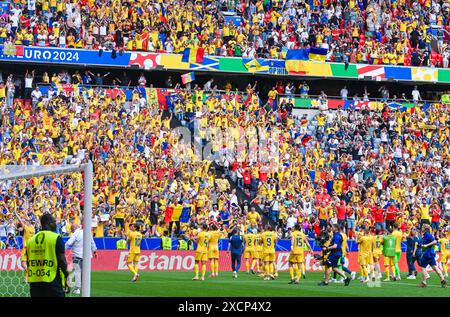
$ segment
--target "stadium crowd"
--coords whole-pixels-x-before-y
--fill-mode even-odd
[[[450,52],[449,41],[450,37],[449,6],[448,1],[416,0],[386,1],[375,0],[325,1],[314,0],[306,1],[257,0],[253,1],[194,1],[172,0],[168,1],[130,0],[126,1],[94,0],[72,1],[41,0],[17,1],[10,2],[9,13],[0,11],[0,44],[9,44],[77,48],[182,53],[185,48],[204,48],[206,54],[220,56],[233,56],[282,58],[288,49],[315,47],[328,48],[327,61],[362,63],[448,67]],[[241,19],[237,24],[227,18],[226,11],[236,11]]]
[[[79,95],[50,89],[45,95],[32,94],[40,89],[25,88],[29,101],[22,105],[16,98],[8,105],[7,93],[0,93],[0,165],[47,165],[80,163],[91,159],[94,163],[94,233],[96,237],[119,236],[132,223],[141,223],[145,238],[169,235],[190,237],[204,223],[217,223],[224,237],[237,225],[243,230],[261,230],[262,218],[254,209],[255,204],[276,223],[279,238],[287,238],[296,223],[301,223],[309,237],[314,237],[329,223],[346,224],[349,239],[354,239],[356,230],[366,224],[385,230],[397,222],[403,232],[429,222],[436,231],[450,223],[449,107],[437,102],[425,109],[421,103],[409,110],[391,109],[385,104],[373,111],[352,109],[332,111],[322,109],[312,117],[295,115],[290,99],[276,104],[271,90],[267,98],[258,95],[251,83],[244,95],[235,93],[231,86],[226,86],[224,91],[207,93],[197,85],[191,90],[181,89],[172,94],[167,113],[163,111],[154,96],[144,98],[136,88],[128,102],[123,94],[115,94],[100,88],[80,90]],[[79,222],[84,203],[82,175],[76,173],[70,176],[44,177],[2,184],[0,201],[1,217],[0,229],[12,234],[19,218],[19,226],[36,225],[40,214],[47,211],[53,212],[58,220],[58,230],[65,235],[70,234],[71,222]],[[194,140],[204,146],[210,145],[211,159],[199,158],[192,146],[183,144],[176,120],[194,132]],[[192,212],[188,222],[165,222],[166,210],[191,206]],[[247,200],[238,199],[235,185],[244,190]]]

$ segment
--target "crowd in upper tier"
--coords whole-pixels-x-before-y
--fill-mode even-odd
[[[450,46],[450,4],[448,0],[304,0],[250,0],[189,1],[181,0],[158,1],[152,0],[61,0],[10,0],[9,12],[0,13],[0,44],[10,44],[75,48],[182,53],[185,48],[204,48],[206,55],[283,58],[288,49],[319,47],[328,49],[327,61],[378,64],[387,64],[421,66],[449,67]],[[226,12],[234,11],[240,19],[230,19]]]
[[[237,95],[229,84],[220,92],[195,86],[192,90],[181,88],[172,95],[167,110],[163,110],[152,89],[145,97],[136,89],[129,100],[122,94],[112,94],[106,89],[90,88],[66,93],[52,89],[39,96],[32,92],[28,103],[8,105],[4,93],[0,94],[0,164],[37,165],[70,164],[93,160],[95,177],[93,186],[94,234],[98,237],[120,235],[132,223],[141,222],[144,236],[155,237],[163,235],[188,236],[203,223],[217,223],[225,236],[234,226],[241,226],[243,231],[261,229],[261,215],[252,208],[258,207],[277,223],[279,238],[286,238],[295,224],[299,221],[308,235],[313,237],[329,223],[345,224],[350,239],[355,238],[355,231],[364,224],[384,229],[396,222],[404,232],[424,223],[431,223],[436,233],[450,222],[450,151],[449,106],[438,102],[424,107],[420,100],[410,109],[392,109],[380,102],[378,109],[334,110],[321,109],[312,116],[297,116],[289,99],[276,103],[271,97],[259,96],[250,83],[245,93]],[[70,223],[79,222],[84,203],[83,182],[80,173],[69,176],[45,177],[1,183],[0,191],[0,234],[15,230],[17,221],[23,226],[36,226],[39,215],[47,211],[54,213],[61,233],[70,234]],[[207,148],[203,157],[196,154],[194,146],[182,142],[183,131],[172,128],[183,125],[194,134],[193,140]],[[166,213],[179,211],[185,207],[191,207],[190,219],[186,222],[171,221]],[[234,185],[243,189],[246,198],[239,198]],[[7,92],[15,86],[7,83]]]

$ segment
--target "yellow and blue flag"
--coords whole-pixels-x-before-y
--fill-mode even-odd
[[[285,67],[288,72],[305,73],[307,70],[307,66],[304,61],[308,61],[309,57],[308,55],[309,53],[307,49],[297,49],[295,50],[289,50],[287,51],[286,56]]]
[[[328,50],[324,48],[313,47],[309,49],[309,55],[308,53],[309,60],[320,61],[321,61],[325,62],[328,51]]]
[[[247,68],[248,72],[252,73],[256,72],[267,73],[269,70],[269,66],[268,61],[267,61],[263,59],[259,59],[243,58],[242,60],[245,67]]]

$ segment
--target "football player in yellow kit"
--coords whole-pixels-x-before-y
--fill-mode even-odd
[[[271,229],[273,228],[269,225],[266,226],[266,231],[261,234],[261,237],[263,245],[263,250],[264,272],[265,272],[264,276],[264,280],[274,279],[274,264],[276,257],[275,249],[276,241],[276,233]]]
[[[245,249],[244,256],[246,269],[247,273],[250,273],[250,269],[251,269],[253,274],[254,274],[255,254],[256,243],[255,234],[249,229],[245,235],[244,233]],[[250,261],[251,258],[251,263]]]
[[[130,227],[131,232],[129,234],[127,238],[127,242],[128,242],[130,246],[127,261],[127,265],[129,269],[134,275],[132,281],[135,282],[139,279],[138,268],[138,264],[140,257],[140,246],[142,239],[142,235],[137,224],[131,224]]]
[[[359,264],[361,268],[362,276],[362,283],[367,283],[370,281],[369,278],[371,274],[371,268],[373,260],[372,248],[373,240],[368,227],[363,227],[363,235],[359,235],[357,238],[358,248],[360,252],[359,255]]]
[[[210,277],[218,277],[219,267],[219,254],[218,241],[221,236],[221,232],[220,232],[215,224],[212,224],[210,228],[209,234],[208,247],[208,258],[210,261],[210,265],[212,273],[211,273]]]
[[[289,266],[290,280],[289,284],[299,284],[301,270],[301,266],[304,262],[304,250],[305,244],[312,253],[312,248],[308,241],[306,236],[301,230],[301,224],[297,223],[294,228],[294,230],[291,234],[291,251],[289,257]],[[293,275],[295,270],[295,276]]]
[[[27,215],[26,217],[28,218],[23,219],[19,216],[15,210],[14,211],[15,215],[17,220],[18,220],[21,225],[21,227],[19,227],[19,231],[22,231],[23,237],[23,245],[21,253],[21,264],[25,271],[26,271],[27,265],[27,257],[26,248],[28,240],[35,234],[35,229]],[[24,281],[27,282],[27,277],[25,273],[24,277]]]
[[[196,237],[195,240],[197,247],[195,255],[195,267],[194,265],[195,275],[192,280],[199,280],[199,266],[202,265],[202,275],[201,280],[203,281],[206,273],[206,269],[207,255],[208,248],[209,232],[207,232],[208,227],[207,224],[202,224],[202,231],[199,232]]]
[[[439,241],[440,245],[440,259],[444,274],[444,278],[448,278],[448,261],[450,253],[450,241],[449,239],[444,232],[441,232]]]
[[[254,258],[252,262],[252,269],[251,271],[254,275],[255,271],[257,273],[263,273],[263,263],[262,259],[263,249],[263,245],[261,237],[261,234],[257,233],[256,235],[255,233],[255,242],[256,240],[255,249]]]
[[[372,247],[373,251],[372,252],[373,256],[374,268],[374,276],[376,280],[378,280],[382,278],[381,268],[380,265],[381,257],[383,253],[383,235],[381,235],[381,229],[377,228],[373,237],[372,243],[373,241]]]

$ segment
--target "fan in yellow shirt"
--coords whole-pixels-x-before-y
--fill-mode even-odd
[[[202,231],[199,232],[195,240],[197,247],[195,255],[195,267],[194,265],[195,273],[195,277],[191,280],[199,280],[199,268],[200,262],[202,265],[202,275],[201,279],[203,282],[206,272],[206,266],[208,246],[209,234],[209,232],[207,232],[208,227],[207,224],[203,224],[202,227]]]
[[[129,234],[127,238],[127,243],[129,243],[129,252],[127,260],[127,265],[129,269],[134,275],[132,281],[136,282],[139,277],[138,270],[138,264],[140,257],[140,246],[142,239],[142,235],[139,230],[139,226],[135,224],[131,224],[130,227],[131,232]]]
[[[210,277],[218,277],[219,267],[219,256],[218,241],[221,236],[221,232],[220,232],[215,224],[212,224],[210,228],[209,234],[208,245],[208,258],[210,261],[210,265],[212,273],[211,273]]]
[[[289,257],[289,266],[290,280],[289,284],[298,284],[300,279],[301,273],[301,267],[304,262],[304,250],[305,244],[312,253],[312,248],[308,241],[306,236],[301,230],[301,224],[297,223],[294,228],[294,230],[291,234],[291,251]],[[295,271],[295,279],[294,276],[294,269]]]

